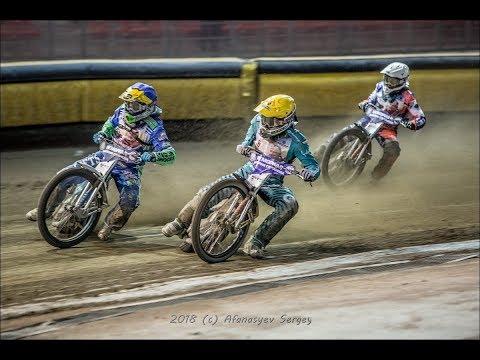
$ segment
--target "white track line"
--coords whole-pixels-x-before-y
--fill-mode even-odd
[[[10,339],[16,339],[24,337],[31,336],[60,329],[61,328],[68,325],[48,321],[40,324],[14,330],[3,332],[2,337]],[[167,297],[167,298],[136,302],[112,306],[108,306],[97,309],[95,311],[105,310],[126,308],[138,305],[143,305],[151,303],[161,303],[181,298],[205,294],[215,291],[222,291],[238,287],[238,285],[233,285],[229,286],[226,286],[212,290],[208,290],[185,294]],[[324,272],[323,274],[327,274],[334,273],[346,270],[358,269],[405,263],[411,262],[409,259],[404,261],[400,261],[361,266],[344,268],[333,271]],[[113,314],[100,315],[94,319],[99,320],[115,316],[118,316],[118,312]],[[287,277],[282,280],[305,277],[305,275],[300,275],[296,277]],[[254,283],[261,283],[270,282],[270,280],[265,280],[256,282]],[[125,309],[125,314],[129,313],[128,309]]]
[[[389,257],[403,255],[452,251],[478,250],[480,242],[476,240],[399,248],[373,251],[362,253],[327,258],[259,268],[252,270],[180,279],[113,292],[79,298],[68,298],[60,300],[19,305],[13,305],[1,310],[1,320],[26,315],[43,313],[57,310],[90,306],[109,305],[113,303],[123,303],[112,307],[121,307],[150,302],[157,302],[181,293],[180,297],[189,296],[199,291],[204,292],[210,292],[222,289],[233,288],[263,282],[270,282],[324,274],[355,268],[373,266],[378,266],[381,261],[383,266]],[[145,301],[138,301],[142,299],[150,299]]]
[[[479,257],[479,254],[475,254],[467,256],[457,259],[446,262],[447,263],[452,263],[462,261],[473,258]]]

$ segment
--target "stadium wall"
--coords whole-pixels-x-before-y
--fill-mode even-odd
[[[299,117],[339,116],[359,112],[355,105],[370,94],[376,82],[382,80],[378,71],[392,61],[406,62],[412,69],[410,84],[425,112],[462,111],[479,111],[479,52],[463,53],[365,56],[358,57],[272,58],[243,59],[235,58],[147,60],[109,60],[30,62],[1,64],[0,88],[1,106],[0,124],[2,128],[33,125],[46,125],[104,121],[120,103],[118,96],[127,87],[138,80],[154,85],[159,93],[159,104],[164,109],[164,120],[238,120],[251,118],[255,104],[265,97],[277,93],[286,93],[296,98]]]

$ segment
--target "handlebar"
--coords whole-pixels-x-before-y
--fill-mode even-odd
[[[306,181],[301,174],[295,167],[294,165],[291,165],[293,168],[292,174],[298,177],[304,181]],[[259,155],[266,156],[260,152],[255,148],[251,146],[244,147]],[[310,186],[312,186],[312,181],[311,180],[306,182],[309,182]],[[248,155],[244,155],[244,156],[249,157]],[[237,148],[240,146],[242,145],[238,145]],[[240,153],[238,150],[236,151]]]
[[[111,140],[107,138],[105,138],[100,142],[99,146],[100,150],[104,150],[106,148],[107,144],[111,144],[118,148],[122,149],[123,150],[127,151],[129,150],[125,148]],[[131,162],[134,164],[136,164],[138,165],[143,163],[143,161],[137,153],[135,157]],[[131,157],[129,156],[127,156],[130,161]]]
[[[400,119],[394,117],[387,113],[379,107],[377,105],[370,103],[365,104],[367,110],[369,106],[370,107],[374,109],[367,113],[365,109],[365,114],[370,117],[371,116],[381,120],[383,122],[389,125],[393,126],[397,126],[401,124],[401,123]]]

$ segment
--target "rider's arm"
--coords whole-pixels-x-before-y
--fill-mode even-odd
[[[105,134],[108,138],[112,138],[115,131],[115,129],[118,125],[119,121],[119,115],[121,107],[120,105],[115,111],[113,115],[108,118],[102,127],[101,132]]]
[[[154,130],[151,136],[153,148],[152,154],[154,158],[153,162],[160,165],[168,165],[174,163],[176,158],[176,154],[175,150],[171,145],[168,138],[165,130],[163,126],[163,120],[157,120],[157,126]]]
[[[320,168],[317,159],[313,155],[310,150],[308,143],[304,135],[295,129],[292,135],[295,142],[294,155],[301,163],[303,167],[309,170],[313,175],[313,180],[315,180],[319,177],[320,173]]]
[[[251,120],[250,125],[250,126],[247,131],[246,135],[242,143],[240,144],[243,146],[252,146],[255,139],[256,135],[259,125],[259,120],[258,115]]]
[[[426,118],[423,111],[418,104],[412,92],[408,90],[404,95],[404,99],[406,106],[407,104],[407,109],[403,117],[402,124],[405,127],[411,130],[415,131],[420,129],[424,126],[426,122]]]

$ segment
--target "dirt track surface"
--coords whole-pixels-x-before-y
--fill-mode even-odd
[[[318,280],[305,280],[297,283],[239,295],[226,296],[218,299],[197,300],[132,312],[128,314],[66,327],[46,333],[30,336],[25,339],[475,339],[479,340],[479,266],[478,259],[462,262],[402,270]]]
[[[174,166],[166,167],[147,166],[144,171],[140,209],[135,212],[125,230],[116,234],[113,243],[102,243],[93,236],[75,248],[63,250],[53,248],[41,239],[36,224],[24,221],[24,213],[34,207],[41,191],[54,172],[91,152],[96,148],[68,148],[5,152],[1,153],[1,294],[2,308],[88,294],[93,296],[108,292],[180,278],[236,271],[378,249],[462,240],[477,239],[479,230],[479,114],[446,114],[431,117],[424,130],[416,133],[400,128],[401,156],[384,182],[375,188],[368,184],[368,175],[380,156],[379,146],[374,145],[374,155],[357,184],[341,192],[332,192],[319,181],[311,188],[292,177],[286,179],[286,184],[293,189],[300,204],[300,210],[296,216],[272,242],[271,251],[273,259],[259,262],[238,254],[225,263],[213,266],[202,262],[194,255],[181,253],[177,248],[178,239],[159,236],[160,226],[171,219],[199,187],[243,165],[243,158],[234,152],[236,142],[175,143],[179,158]],[[314,149],[332,132],[350,123],[353,119],[339,121],[300,124]],[[269,207],[262,203],[256,225],[268,214]],[[22,320],[28,323],[48,319],[49,313]],[[13,323],[2,321],[2,331],[15,327]],[[116,198],[116,191],[110,190],[112,204]]]

